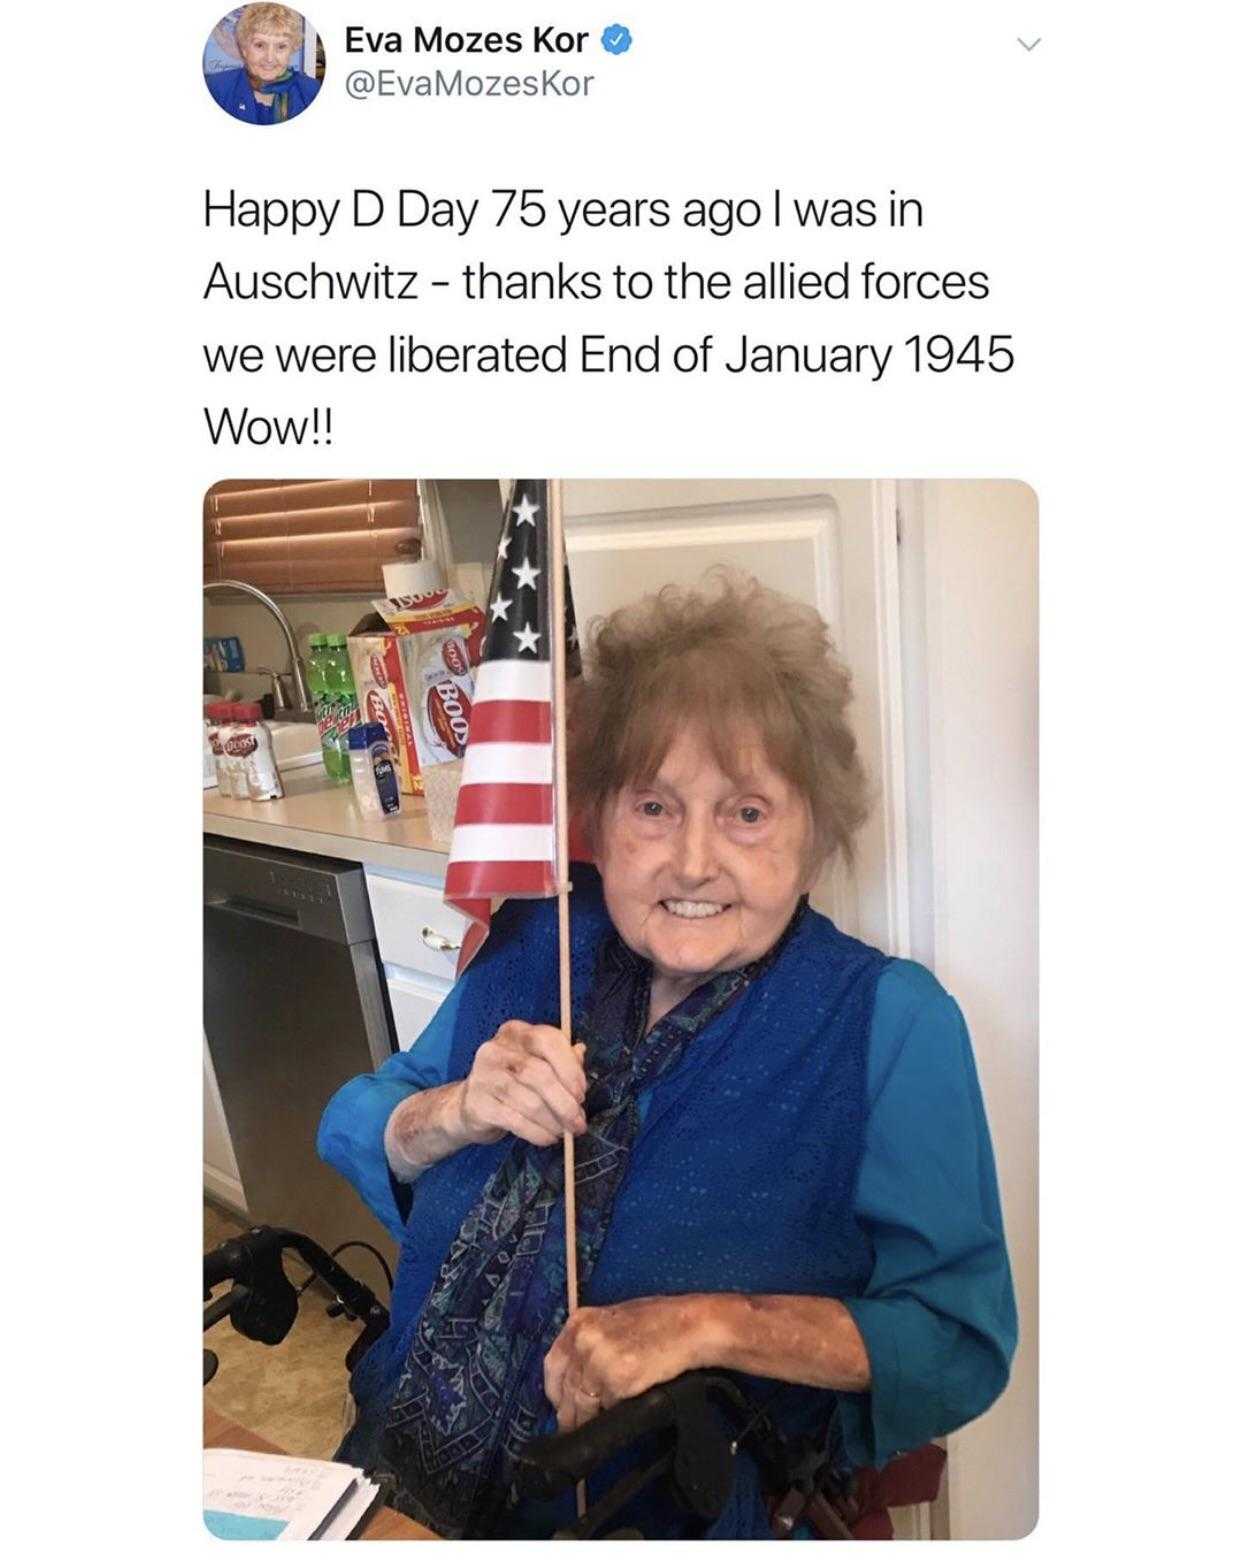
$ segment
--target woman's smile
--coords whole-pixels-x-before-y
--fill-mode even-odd
[[[671,915],[682,920],[691,920],[715,917],[729,909],[729,905],[716,902],[688,900],[661,900],[660,907]]]

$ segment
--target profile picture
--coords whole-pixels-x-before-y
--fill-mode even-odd
[[[301,114],[317,97],[324,73],[324,54],[318,31],[300,12],[280,4],[257,3],[239,7],[225,14],[213,29],[204,50],[203,69],[207,89],[220,108],[238,120],[257,125],[280,124]]]

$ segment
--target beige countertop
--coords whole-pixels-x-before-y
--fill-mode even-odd
[[[424,799],[401,794],[402,810],[396,819],[380,821],[363,818],[355,802],[351,786],[332,784],[320,764],[282,772],[287,795],[279,801],[248,802],[220,796],[215,787],[204,790],[204,830],[208,833],[442,879],[446,867],[447,849],[431,841]]]

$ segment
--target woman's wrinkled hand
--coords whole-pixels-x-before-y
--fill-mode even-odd
[[[703,1357],[706,1296],[642,1297],[607,1307],[581,1307],[569,1320],[545,1357],[544,1378],[545,1393],[556,1411],[560,1432],[571,1431],[612,1405],[706,1363]]]
[[[583,1062],[585,1048],[580,1044],[571,1046],[558,1028],[515,1021],[506,1022],[492,1039],[479,1048],[469,1075],[464,1081],[460,1101],[461,1125],[472,1142],[491,1143],[508,1133],[540,1147],[558,1142],[566,1131],[576,1135],[585,1131],[587,1124],[583,1108],[587,1088]]]

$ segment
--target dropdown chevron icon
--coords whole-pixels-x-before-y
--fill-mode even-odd
[[[1042,36],[1029,43],[1024,39],[1019,36],[1017,40],[1027,52],[1033,51],[1039,44],[1042,40]]]

